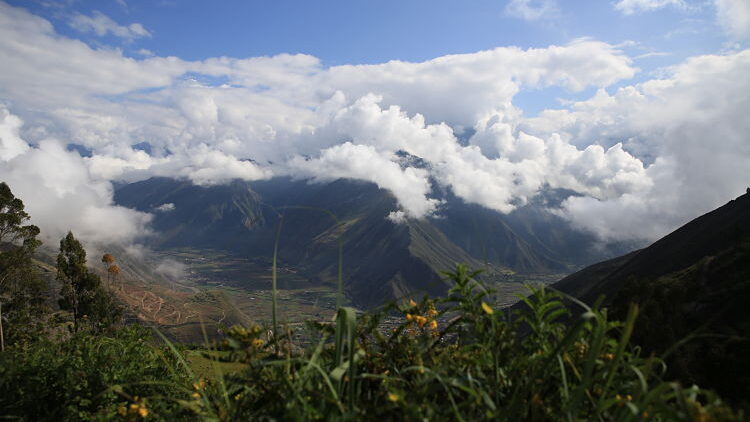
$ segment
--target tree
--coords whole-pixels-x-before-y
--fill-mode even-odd
[[[109,253],[105,253],[101,260],[104,264],[107,272],[107,280],[109,287],[115,281],[120,272],[120,267],[115,264],[115,257]]]
[[[15,197],[6,183],[0,181],[0,350],[4,349],[6,337],[10,338],[11,343],[23,333],[28,333],[33,330],[14,330],[9,337],[3,326],[3,320],[8,321],[12,326],[33,321],[35,316],[44,311],[44,299],[45,283],[39,279],[33,270],[32,255],[41,242],[36,237],[39,233],[39,228],[34,225],[24,225],[30,218],[24,209],[24,205],[21,199]]]
[[[90,272],[86,266],[86,253],[80,242],[69,232],[60,242],[60,251],[57,257],[57,279],[62,281],[61,298],[59,302],[61,309],[73,311],[74,331],[78,331],[81,318],[87,317],[95,329],[103,329],[117,322],[122,312],[108,291],[102,287],[100,276]]]
[[[116,280],[120,272],[120,268],[118,265],[114,264],[110,266],[107,270],[110,283],[114,283]]]
[[[108,266],[114,263],[115,261],[115,259],[113,255],[109,253],[105,253],[102,258],[102,262],[106,265],[104,266]]]

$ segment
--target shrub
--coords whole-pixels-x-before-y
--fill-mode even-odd
[[[119,330],[111,336],[97,335],[84,331],[75,334],[69,340],[58,342],[45,339],[22,347],[13,348],[0,355],[0,414],[7,418],[31,421],[68,421],[111,420],[119,417],[124,408],[126,417],[134,416],[132,412],[128,415],[128,409],[136,409],[138,418],[145,414],[154,419],[175,420],[185,415],[184,410],[167,397],[178,395],[176,386],[185,382],[181,375],[170,370],[174,366],[159,350],[148,343],[149,331],[139,326],[131,326]]]
[[[381,312],[356,315],[353,309],[340,307],[334,324],[310,323],[318,341],[303,350],[296,350],[289,336],[264,337],[265,330],[257,327],[229,329],[224,346],[234,351],[232,360],[247,364],[247,370],[206,383],[198,380],[181,403],[198,417],[208,420],[501,420],[505,421],[592,420],[622,421],[633,420],[682,421],[703,420],[742,420],[744,414],[727,407],[716,395],[694,386],[687,388],[661,379],[666,367],[658,358],[641,356],[638,348],[628,345],[638,310],[632,306],[625,322],[609,321],[606,309],[586,308],[584,313],[565,324],[559,321],[568,313],[559,295],[543,288],[531,288],[531,295],[523,300],[528,308],[510,322],[490,304],[491,292],[474,279],[475,274],[459,264],[455,272],[447,274],[454,284],[446,298],[394,305]],[[394,328],[384,328],[395,312],[399,321]],[[518,336],[521,324],[528,335]]]

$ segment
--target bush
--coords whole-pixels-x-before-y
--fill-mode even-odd
[[[566,325],[559,321],[568,313],[559,296],[543,288],[532,289],[525,301],[528,308],[511,322],[489,304],[490,292],[461,265],[454,272],[447,274],[454,284],[446,298],[413,302],[378,313],[358,315],[350,308],[340,308],[334,324],[310,323],[317,336],[317,342],[301,351],[296,350],[289,336],[265,338],[266,329],[232,327],[223,346],[234,351],[232,360],[249,365],[244,371],[209,382],[197,381],[182,403],[198,417],[208,420],[500,420],[504,421],[593,420],[621,421],[632,420],[681,421],[706,420],[743,420],[743,414],[727,407],[715,394],[696,387],[687,388],[661,379],[666,366],[654,357],[641,357],[638,349],[628,346],[638,309],[633,306],[625,322],[608,321],[606,309],[589,309]],[[400,322],[393,328],[384,329],[390,313],[399,315]],[[529,335],[518,336],[520,324]]]
[[[166,361],[165,355],[148,343],[149,331],[139,325],[122,328],[111,336],[98,336],[85,331],[77,333],[68,340],[60,342],[44,340],[21,347],[13,348],[0,355],[0,414],[6,418],[30,421],[103,421],[121,417],[120,412],[127,417],[146,415],[152,419],[175,420],[186,415],[183,409],[167,398],[178,394],[176,386],[187,382],[179,374],[171,371],[174,362]]]

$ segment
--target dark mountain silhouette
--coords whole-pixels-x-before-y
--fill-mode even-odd
[[[681,341],[689,339],[668,357],[670,375],[687,384],[693,383],[716,389],[724,396],[740,401],[750,398],[750,317],[746,307],[750,300],[750,191],[723,206],[688,223],[644,249],[588,267],[561,280],[554,287],[592,304],[601,295],[605,295],[605,304],[610,307],[615,317],[623,318],[632,302],[639,305],[640,313],[633,340],[643,346],[646,352],[660,355]]]

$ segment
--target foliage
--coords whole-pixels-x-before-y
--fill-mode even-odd
[[[57,257],[57,278],[62,281],[61,296],[59,303],[61,309],[73,311],[74,331],[78,331],[81,319],[87,319],[95,329],[102,330],[118,322],[122,314],[121,310],[110,293],[101,284],[100,276],[90,272],[86,266],[86,253],[80,242],[69,232],[60,242],[60,252]]]
[[[42,340],[31,345],[17,346],[0,355],[0,414],[30,420],[319,420],[435,420],[568,421],[591,420],[614,421],[740,421],[746,415],[725,405],[713,392],[664,381],[665,366],[658,358],[641,356],[639,348],[629,346],[638,310],[632,306],[624,322],[609,321],[606,309],[586,308],[580,316],[572,317],[557,294],[543,288],[531,288],[531,295],[521,299],[527,307],[512,319],[491,305],[491,291],[475,279],[476,274],[461,265],[447,274],[453,285],[445,298],[391,305],[380,312],[358,314],[351,308],[341,307],[332,323],[310,322],[309,327],[317,338],[305,348],[293,343],[291,334],[273,333],[259,326],[229,328],[220,346],[224,352],[206,352],[203,357],[216,369],[216,377],[195,376],[187,359],[198,351],[183,351],[166,341],[168,352],[147,342],[144,330],[133,325],[107,336],[83,329],[65,341]],[[237,371],[224,376],[216,359],[223,359]]]
[[[38,227],[24,224],[31,218],[25,211],[23,202],[15,197],[6,183],[0,181],[0,344],[12,344],[19,341],[27,341],[39,330],[36,326],[37,318],[45,309],[44,298],[45,283],[39,278],[33,268],[31,257],[33,253],[41,243],[36,237],[39,233]],[[5,319],[8,323],[2,324]]]
[[[643,347],[646,352],[664,356],[669,368],[669,376],[688,384],[694,383],[714,389],[725,398],[738,402],[750,403],[750,361],[745,357],[750,356],[750,320],[747,313],[747,304],[750,300],[750,237],[745,236],[744,240],[735,243],[725,251],[703,259],[690,267],[658,277],[632,277],[625,283],[613,302],[612,309],[614,316],[624,315],[627,305],[632,302],[640,304],[641,310],[633,336],[633,342]]]
[[[340,308],[333,324],[310,323],[318,341],[300,351],[288,337],[277,335],[269,339],[261,326],[229,328],[223,347],[234,351],[230,360],[248,365],[246,370],[208,382],[197,380],[190,395],[182,404],[204,420],[531,420],[600,420],[615,421],[638,420],[676,421],[707,420],[742,420],[743,414],[730,409],[714,394],[696,387],[685,388],[676,383],[662,381],[665,366],[658,358],[641,356],[638,348],[628,346],[638,310],[633,306],[624,322],[609,321],[606,309],[586,308],[584,313],[565,324],[559,321],[568,313],[559,295],[543,288],[532,288],[530,297],[523,299],[528,308],[510,322],[490,304],[490,291],[475,279],[475,274],[460,265],[448,276],[454,284],[446,298],[412,302],[377,313],[357,315],[352,308]],[[401,316],[394,328],[384,329],[391,311]],[[525,336],[517,335],[520,327],[529,333]]]
[[[0,355],[0,414],[6,418],[33,421],[106,421],[118,419],[140,419],[145,414],[151,420],[188,420],[188,414],[174,401],[168,398],[184,393],[175,387],[186,382],[184,375],[169,369],[174,365],[171,355],[166,355],[148,343],[149,331],[137,325],[120,329],[112,336],[96,335],[83,329],[65,341],[42,340],[36,343],[11,349]]]

